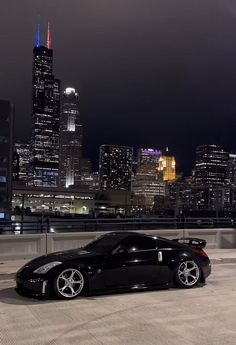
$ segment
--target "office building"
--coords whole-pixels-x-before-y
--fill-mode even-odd
[[[81,183],[83,186],[87,186],[90,190],[99,190],[99,176],[98,172],[92,172],[92,163],[90,159],[87,159],[83,158],[82,161],[81,179]]]
[[[230,185],[234,187],[236,187],[236,154],[231,154],[230,152],[229,157],[228,166],[228,170],[227,177]]]
[[[47,42],[46,46],[41,45],[40,38],[40,32],[38,27],[36,38],[36,45],[33,51],[33,100],[32,123],[32,135],[30,147],[31,155],[31,160],[30,164],[31,172],[31,179],[30,183],[36,186],[46,186],[56,187],[58,183],[59,157],[59,126],[60,104],[60,81],[54,78],[53,71],[53,51],[51,48],[51,39],[50,28],[48,25]]]
[[[130,190],[131,188],[132,167],[133,149],[132,147],[121,146],[111,145],[100,145],[99,167],[99,171],[100,189],[105,190]]]
[[[0,100],[0,220],[9,219],[11,210],[12,188],[12,174],[13,152],[13,140],[14,122],[14,109],[13,105],[8,101]]]
[[[147,208],[151,209],[154,204],[154,200],[155,196],[165,196],[165,183],[163,182],[162,173],[158,169],[159,165],[159,161],[162,153],[160,150],[155,150],[150,148],[146,149],[140,148],[142,149],[138,149],[138,160],[136,172],[133,179],[132,184],[132,191],[134,195],[133,200],[133,206],[138,206],[147,209]]]
[[[171,182],[175,180],[176,178],[176,164],[175,157],[171,156],[164,155],[160,157],[159,162],[159,166],[158,170],[163,173],[163,181],[167,182]]]
[[[138,148],[137,161],[137,172],[150,173],[152,174],[156,172],[158,169],[159,160],[162,154],[163,153],[159,150],[157,150],[149,148],[145,149],[141,148],[139,150]]]
[[[14,180],[24,181],[26,185],[27,184],[29,179],[29,171],[30,151],[30,144],[28,143],[16,142],[15,145],[15,152],[17,156],[18,160],[18,178]]]
[[[34,214],[55,215],[75,214],[79,214],[88,215],[95,207],[95,195],[92,191],[86,190],[80,188],[78,189],[74,188],[72,189],[57,187],[57,188],[30,186],[22,186],[17,184],[13,186],[13,201],[12,199],[13,208],[18,209],[28,209],[28,212]]]
[[[79,101],[79,96],[74,88],[66,88],[64,92],[62,93],[61,102],[60,129],[60,158],[59,171],[60,187],[67,187],[75,185],[78,185],[81,180],[81,174],[82,156],[81,152],[82,148],[82,125],[80,124]]]
[[[195,182],[197,185],[210,186],[222,186],[228,182],[228,171],[229,157],[229,153],[220,148],[218,145],[204,145],[197,147],[196,152],[195,175]]]
[[[143,206],[147,207],[152,208],[154,204],[154,198],[157,196],[165,196],[165,182],[161,180],[158,174],[145,174],[137,173],[132,184],[132,191],[135,197],[139,196],[138,200],[142,196],[141,200],[143,201]],[[141,206],[140,204],[139,202],[139,206]]]

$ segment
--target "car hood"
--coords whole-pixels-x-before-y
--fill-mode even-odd
[[[104,256],[100,253],[86,251],[86,250],[82,248],[78,248],[78,249],[69,250],[56,252],[38,257],[25,264],[18,272],[18,273],[25,269],[32,270],[37,268],[45,264],[49,263],[53,261],[59,261],[64,262],[76,259],[85,259]]]

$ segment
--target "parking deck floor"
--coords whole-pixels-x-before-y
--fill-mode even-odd
[[[236,345],[236,263],[232,255],[220,260],[220,254],[212,252],[215,256],[211,274],[205,286],[188,290],[176,289],[97,296],[77,299],[72,301],[42,300],[31,299],[19,296],[14,290],[14,283],[12,276],[16,262],[0,265],[0,345],[65,345],[69,344],[96,345],[174,345],[178,344],[187,345],[193,344],[216,345]]]

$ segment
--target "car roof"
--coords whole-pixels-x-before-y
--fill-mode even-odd
[[[156,238],[158,237],[152,236],[147,235],[149,234],[135,232],[129,231],[123,231],[119,232],[110,232],[104,235],[107,236],[113,236],[120,240],[121,240],[127,237],[132,236],[149,237]]]
[[[115,232],[110,232],[104,235],[107,236],[112,236],[116,237],[119,241],[124,239],[128,237],[134,236],[147,237],[152,238],[156,240],[160,240],[165,242],[168,244],[172,244],[172,246],[175,245],[175,247],[184,247],[186,246],[182,244],[172,240],[173,239],[168,239],[163,237],[150,234],[141,233],[137,232],[129,231],[119,231]]]
[[[178,243],[178,242],[171,240],[173,239],[168,239],[163,237],[150,234],[141,233],[133,231],[116,231],[114,232],[109,232],[102,236],[109,236],[117,239],[118,242],[121,241],[126,238],[134,236],[146,237],[151,238],[155,240],[159,240],[166,243],[166,247],[168,247],[168,245],[171,245],[171,247],[182,248],[184,248],[190,250],[192,248],[182,243]]]

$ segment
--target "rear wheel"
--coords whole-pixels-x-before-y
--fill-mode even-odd
[[[55,277],[53,286],[55,294],[60,298],[65,299],[72,299],[82,294],[85,289],[85,279],[83,273],[76,268],[67,268],[62,271],[59,272],[56,277]]]
[[[176,277],[175,275],[177,285],[180,287],[185,288],[191,288],[199,283],[201,274],[199,266],[195,261],[182,261],[178,266],[176,270]]]

